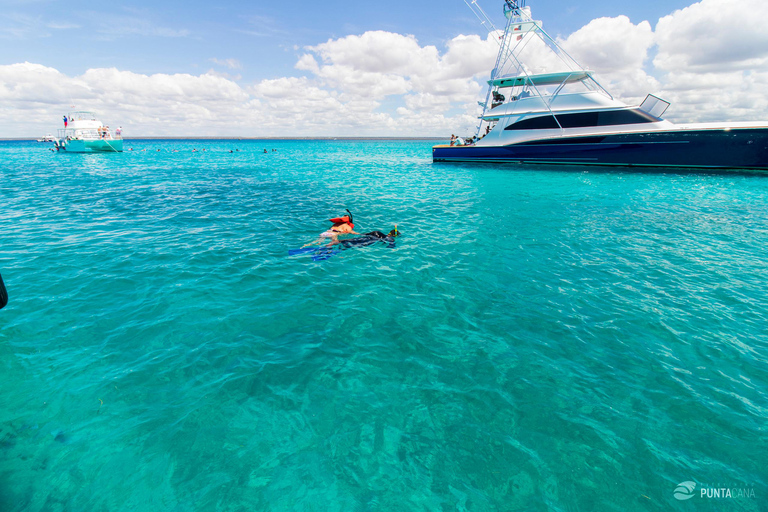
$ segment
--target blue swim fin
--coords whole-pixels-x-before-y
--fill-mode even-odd
[[[312,261],[323,261],[328,259],[341,252],[341,250],[336,248],[331,248],[325,247],[317,250],[312,256]]]
[[[319,250],[319,248],[315,246],[316,247],[308,247],[296,249],[292,249],[288,251],[288,254],[292,256],[292,255],[296,255],[310,253]]]

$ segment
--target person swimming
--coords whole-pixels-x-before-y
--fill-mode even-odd
[[[339,243],[338,236],[348,234],[353,234],[357,235],[361,234],[354,231],[354,227],[353,218],[351,213],[347,208],[346,212],[349,214],[341,217],[329,219],[333,224],[329,229],[320,234],[320,238],[310,243],[306,244],[302,247],[321,244],[328,241],[328,247]]]
[[[335,239],[336,241],[320,247],[307,247],[327,239],[329,237],[322,237],[317,241],[312,244],[308,244],[299,249],[293,249],[288,251],[289,256],[293,256],[310,253],[313,261],[323,261],[329,259],[335,255],[340,254],[343,250],[358,247],[365,247],[382,242],[387,248],[395,248],[396,244],[395,238],[401,234],[396,224],[394,228],[387,235],[380,231],[373,231],[354,238],[341,240]],[[331,234],[329,229],[327,232],[331,237],[338,237],[341,233],[337,233]],[[359,234],[357,233],[351,232],[351,234]]]

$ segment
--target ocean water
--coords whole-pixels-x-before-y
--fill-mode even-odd
[[[432,164],[430,141],[126,141],[126,153],[101,155],[56,154],[40,143],[0,142],[0,267],[11,301],[0,313],[0,511],[488,511],[767,510],[768,482],[768,176],[565,168]],[[323,262],[287,252],[313,240],[347,207],[354,213],[357,231],[388,230],[397,224],[402,233],[394,249],[376,246],[346,250]],[[754,497],[711,499],[698,495],[705,486],[745,489]],[[698,484],[691,501],[677,501],[672,492],[687,480]]]

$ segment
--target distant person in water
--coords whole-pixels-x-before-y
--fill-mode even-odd
[[[347,210],[348,215],[330,219],[328,220],[334,224],[327,230],[320,234],[320,238],[303,246],[318,245],[327,242],[329,246],[331,246],[339,243],[338,238],[340,235],[353,234],[357,235],[361,234],[354,231],[354,225],[351,213]]]

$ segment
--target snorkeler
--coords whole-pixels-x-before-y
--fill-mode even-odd
[[[306,244],[302,247],[321,244],[329,240],[329,246],[334,245],[339,243],[338,238],[339,235],[348,234],[361,234],[354,231],[354,227],[353,218],[351,213],[347,208],[346,212],[349,214],[341,217],[329,219],[333,224],[328,230],[320,234],[320,238],[313,242]]]
[[[323,261],[329,259],[335,255],[340,254],[343,250],[358,247],[365,247],[381,242],[388,248],[395,248],[396,244],[396,238],[401,234],[396,224],[395,228],[387,234],[377,230],[362,235],[358,237],[339,241],[336,237],[344,233],[330,234],[331,229],[325,233],[330,235],[335,241],[325,246],[319,247],[307,247],[308,244],[299,249],[293,249],[288,251],[289,256],[311,253],[313,261]],[[321,235],[320,242],[328,238]],[[342,220],[346,217],[335,219],[331,221]],[[349,224],[353,226],[350,213],[350,219]],[[352,231],[351,234],[359,234]]]

